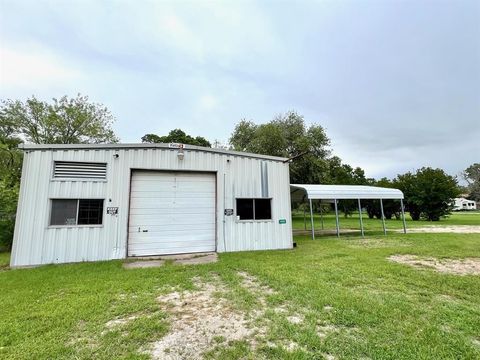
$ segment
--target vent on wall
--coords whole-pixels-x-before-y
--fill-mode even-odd
[[[106,173],[107,163],[77,162],[55,161],[54,164],[54,171],[53,178],[75,178],[82,179],[86,178],[91,179],[97,179],[101,180],[106,179]]]

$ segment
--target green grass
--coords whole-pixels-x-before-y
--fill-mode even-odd
[[[480,212],[456,212],[436,222],[426,221],[412,221],[407,213],[406,220],[407,232],[409,228],[429,226],[474,225],[480,226]],[[358,212],[357,212],[346,218],[343,214],[339,214],[339,221],[340,229],[360,229]],[[309,214],[306,214],[305,223],[303,212],[294,212],[292,217],[294,229],[304,229],[306,224],[306,230],[311,230],[311,224]],[[376,233],[383,231],[382,225],[382,221],[378,219],[369,219],[364,211],[363,216],[364,231]],[[324,229],[335,230],[335,214],[331,212],[327,214],[323,214]],[[402,220],[393,218],[395,219],[386,220],[386,226],[387,230],[399,230],[403,228]],[[318,214],[314,214],[314,221],[315,229],[321,231],[321,216]]]
[[[6,252],[0,252],[0,269],[7,267],[9,265],[10,257],[10,253]]]
[[[283,315],[270,311],[265,314],[267,327],[266,340],[253,350],[246,341],[229,342],[220,337],[215,339],[216,346],[205,357],[216,359],[257,358],[320,359],[327,353],[338,359],[480,359],[480,276],[458,276],[439,273],[390,262],[386,258],[393,254],[413,254],[424,256],[462,258],[480,255],[480,234],[393,234],[369,236],[365,239],[355,236],[339,238],[325,236],[315,241],[302,237],[295,237],[299,247],[293,250],[232,253],[221,254],[219,263],[196,266],[180,266],[169,263],[160,268],[124,270],[120,261],[45,266],[31,269],[11,270],[1,269],[8,260],[8,255],[0,254],[0,359],[136,359],[149,358],[142,351],[153,341],[167,334],[171,325],[168,315],[156,301],[156,297],[169,291],[170,285],[185,289],[194,289],[192,279],[196,276],[210,281],[216,273],[231,291],[227,296],[235,308],[248,312],[262,307],[258,299],[242,287],[237,271],[247,271],[277,292],[267,297],[267,310],[286,303],[292,311],[304,314],[305,321],[298,324],[289,323]],[[116,330],[105,333],[105,324],[110,320],[133,315],[139,315],[135,320]],[[297,342],[299,349],[289,352],[271,343]],[[455,215],[443,224],[462,223],[457,217],[466,216],[465,223],[475,222],[474,215]],[[335,328],[323,338],[317,334],[318,325]]]

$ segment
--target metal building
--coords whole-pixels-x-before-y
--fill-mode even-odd
[[[11,261],[11,267],[43,264],[120,259],[128,257],[214,251],[221,252],[292,248],[292,234],[288,163],[282,158],[177,144],[107,144],[101,145],[79,144],[75,145],[23,145],[24,161]]]

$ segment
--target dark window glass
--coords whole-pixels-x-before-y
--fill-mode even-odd
[[[236,199],[237,209],[237,216],[239,216],[241,220],[271,220],[271,199]]]
[[[77,205],[78,201],[76,199],[70,200],[72,199],[56,199],[52,201],[52,207],[50,223],[52,225],[76,225]]]
[[[271,200],[269,199],[254,199],[255,213],[254,211],[255,217],[255,219],[258,220],[271,219]]]
[[[79,199],[78,220],[78,225],[87,225],[102,224],[103,208],[103,199]]]
[[[239,216],[241,221],[242,220],[250,220],[254,218],[253,215],[253,199],[237,199],[236,202],[237,212],[237,216]]]

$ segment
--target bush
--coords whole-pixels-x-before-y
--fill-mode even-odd
[[[18,195],[19,189],[18,185],[12,186],[8,186],[5,181],[0,181],[0,250],[10,250],[12,245],[15,222]]]
[[[397,187],[403,191],[405,198],[405,204],[406,210],[410,212],[413,221],[422,218],[431,221],[438,221],[442,217],[448,215],[452,209],[452,199],[458,195],[458,186],[456,178],[447,174],[441,169],[436,169],[425,167],[418,170],[413,174],[409,172],[403,175],[399,175],[394,182]]]

